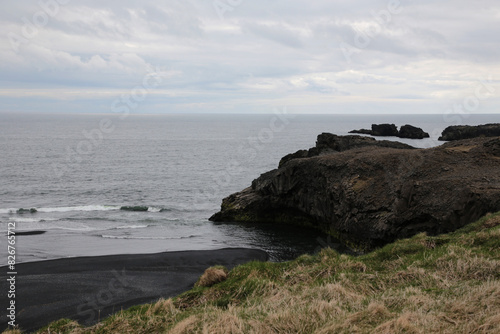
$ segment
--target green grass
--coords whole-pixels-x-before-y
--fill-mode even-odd
[[[400,240],[365,255],[357,257],[339,254],[332,249],[325,249],[316,255],[305,255],[286,263],[251,262],[237,267],[230,271],[226,280],[210,287],[196,287],[175,298],[132,308],[114,315],[91,328],[83,328],[71,321],[61,320],[38,332],[41,333],[309,333],[500,333],[500,212],[485,217],[453,233],[432,237],[421,233],[409,239]]]

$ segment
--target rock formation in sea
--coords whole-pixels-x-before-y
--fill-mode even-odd
[[[399,132],[395,124],[372,124],[371,130],[365,129],[355,130],[348,132],[355,134],[365,134],[375,136],[392,136],[401,138],[418,139],[429,138],[429,134],[425,132],[420,128],[410,125],[406,125],[402,126]]]
[[[263,174],[252,182],[251,186],[224,199],[220,211],[211,217],[212,221],[268,223],[280,223],[311,226],[337,237],[345,244],[360,249],[369,250],[400,238],[408,237],[421,232],[436,234],[452,231],[474,221],[489,212],[500,211],[500,138],[478,138],[452,142],[430,149],[415,149],[408,146],[396,147],[369,137],[320,134],[315,148],[297,152],[282,159],[279,168]]]
[[[36,208],[27,209],[21,208],[17,210],[18,215],[19,214],[30,213],[36,213],[38,212]]]
[[[145,212],[149,210],[149,207],[147,206],[122,206],[120,209],[120,210],[127,211],[141,212]]]
[[[449,126],[443,131],[441,136],[438,140],[445,141],[450,141],[464,139],[468,139],[478,137],[493,137],[500,136],[500,124],[496,123],[497,124],[489,124],[474,126],[460,125],[462,126]]]
[[[400,138],[418,139],[429,138],[429,134],[425,132],[420,128],[410,125],[405,125],[400,128],[398,136]]]

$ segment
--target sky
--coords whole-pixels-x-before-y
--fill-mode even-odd
[[[498,113],[500,109],[500,2],[496,0],[433,0],[355,0],[171,0],[167,1],[95,0],[56,0],[24,1],[3,0],[0,6],[0,112],[103,113],[121,112],[125,107],[133,113],[270,113],[284,107],[291,113],[338,114]]]

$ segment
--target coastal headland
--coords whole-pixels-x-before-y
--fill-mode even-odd
[[[214,221],[227,221],[265,223],[285,223],[315,227],[339,239],[344,243],[361,251],[367,251],[401,238],[406,238],[424,232],[434,235],[453,231],[478,219],[488,213],[500,210],[500,138],[476,138],[449,142],[437,147],[426,149],[415,149],[407,145],[358,136],[337,136],[333,134],[325,133],[319,135],[315,147],[288,155],[281,160],[278,168],[263,174],[252,182],[251,186],[224,199],[220,211],[210,218]]]

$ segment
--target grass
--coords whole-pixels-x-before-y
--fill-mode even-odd
[[[194,287],[209,287],[221,282],[227,279],[228,270],[225,267],[221,266],[216,266],[206,269],[205,271],[196,283]]]
[[[500,333],[500,212],[488,216],[453,233],[433,237],[421,234],[409,239],[401,240],[365,255],[357,257],[340,254],[330,249],[324,249],[316,255],[304,255],[292,261],[281,263],[251,262],[232,269],[225,280],[208,288],[199,284],[191,290],[173,299],[161,300],[154,304],[138,306],[114,315],[92,327],[83,328],[68,319],[53,323],[37,333],[257,333]]]

